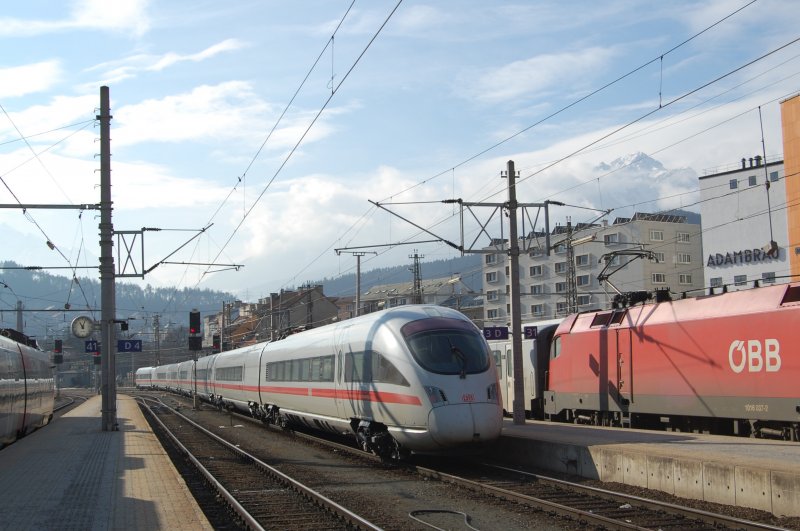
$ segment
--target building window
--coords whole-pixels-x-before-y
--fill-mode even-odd
[[[765,283],[775,283],[776,278],[774,272],[764,272],[766,273],[762,273],[762,281]]]
[[[666,282],[666,275],[663,273],[652,273],[652,283],[655,284],[665,284]]]
[[[757,182],[757,180],[756,176],[752,175],[754,176],[749,176],[748,181],[749,186],[756,186]]]
[[[580,275],[576,277],[576,282],[577,286],[589,286],[591,283],[591,279],[590,275],[586,274],[588,275]]]
[[[677,253],[677,263],[680,264],[691,264],[691,255],[688,253]]]
[[[556,293],[565,293],[567,285],[566,282],[557,282],[555,285],[555,289]]]
[[[495,301],[499,298],[497,290],[491,290],[486,292],[487,297],[487,301]]]
[[[485,264],[493,264],[497,263],[497,255],[495,254],[487,254],[485,257]]]
[[[535,316],[543,316],[545,312],[544,305],[542,304],[531,305],[531,314]]]
[[[732,179],[729,181],[729,185],[730,189],[737,189],[738,185],[738,183],[736,179]]]
[[[618,256],[606,256],[604,260],[607,265],[614,266],[620,265],[620,257]]]
[[[556,274],[562,274],[566,272],[566,262],[556,262],[554,268]]]
[[[604,237],[604,244],[609,245],[611,245],[619,243],[619,233],[613,233],[609,234],[605,234]]]
[[[676,235],[676,239],[678,243],[690,243],[690,233],[686,232],[677,232]]]
[[[650,241],[663,241],[664,239],[664,235],[662,230],[658,230],[652,229],[649,231]]]
[[[578,295],[577,300],[578,305],[581,306],[586,306],[590,304],[591,304],[591,296],[589,295]]]
[[[486,280],[486,282],[492,283],[497,282],[497,272],[487,272],[485,276]]]
[[[735,275],[734,278],[734,282],[736,286],[741,286],[746,284],[747,280],[747,276],[745,275]]]
[[[566,244],[562,243],[560,243],[554,247],[554,252],[557,254],[564,254],[566,251]]]
[[[534,295],[540,295],[544,293],[543,284],[538,284],[534,285],[531,285],[530,289],[530,293]]]
[[[539,247],[535,247],[537,248],[532,248],[529,252],[529,257],[532,258],[540,257],[544,255],[544,254],[543,250]]]
[[[769,179],[771,182],[775,182],[779,180],[779,173],[778,171],[774,171],[769,173]]]
[[[496,319],[499,317],[498,315],[499,311],[496,309],[488,309],[487,312],[487,319]]]
[[[558,301],[556,310],[559,315],[561,315],[566,314],[568,310],[568,306],[566,302],[559,302]]]
[[[578,255],[575,257],[575,261],[577,266],[582,267],[589,266],[590,264],[589,254],[581,254],[583,255]]]
[[[509,276],[510,272],[510,266],[506,266],[505,269],[505,275],[508,276]]]
[[[535,266],[531,266],[529,269],[529,274],[531,277],[535,277],[542,276],[543,272],[543,268],[540,264]]]
[[[714,277],[710,279],[710,287],[721,287],[722,285],[722,277]]]
[[[691,285],[692,283],[692,275],[690,274],[680,274],[679,277],[679,283],[683,285]]]
[[[665,256],[663,252],[654,252],[654,256],[657,262],[660,263],[664,263],[665,261]]]

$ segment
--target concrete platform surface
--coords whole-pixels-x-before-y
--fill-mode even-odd
[[[117,401],[118,431],[106,432],[101,431],[101,399],[98,395],[39,430],[0,451],[0,497],[3,501],[0,529],[31,530],[57,529],[94,530],[118,529],[123,530],[191,530],[212,529],[131,396],[119,395]]]
[[[496,451],[508,463],[528,465],[557,472],[609,482],[616,482],[663,491],[681,497],[759,509],[781,516],[800,516],[800,446],[797,442],[717,436],[702,434],[633,430],[532,421],[518,426],[508,419],[504,422],[501,440]]]

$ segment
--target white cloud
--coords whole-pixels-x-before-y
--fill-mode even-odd
[[[144,34],[149,28],[150,24],[147,12],[149,0],[117,0],[110,2],[103,0],[78,0],[72,6],[72,18],[65,25],[77,28],[90,28],[104,30],[114,30],[129,31],[138,36]]]
[[[579,51],[540,55],[526,59],[513,62],[485,72],[477,76],[473,84],[465,91],[472,97],[490,103],[521,99],[531,100],[542,97],[546,93],[562,91],[567,87],[574,91],[577,86],[590,83],[596,73],[603,72],[615,54],[610,48],[593,47]]]
[[[24,96],[29,94],[46,91],[59,81],[62,76],[62,70],[59,60],[49,60],[37,63],[7,68],[0,68],[0,99]]]
[[[237,39],[228,39],[223,41],[194,54],[184,55],[173,53],[169,53],[156,60],[147,70],[159,71],[180,62],[200,62],[215,56],[221,53],[237,50],[244,47],[244,43]]]
[[[114,32],[118,31],[131,33],[135,36],[141,36],[151,27],[147,11],[149,0],[117,0],[110,2],[103,0],[74,0],[69,7],[70,14],[67,18],[53,20],[12,18],[10,17],[0,18],[0,35],[11,36],[34,36],[72,30],[89,29]]]

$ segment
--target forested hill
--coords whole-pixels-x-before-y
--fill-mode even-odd
[[[31,337],[51,336],[66,330],[74,317],[80,314],[90,315],[96,319],[100,317],[101,297],[100,281],[84,278],[73,279],[40,271],[27,270],[12,261],[0,262],[0,328],[16,328],[17,318],[15,309],[19,300],[23,305],[24,332]],[[222,310],[222,301],[232,301],[235,297],[228,293],[203,289],[185,288],[181,289],[142,287],[133,284],[116,281],[116,305],[118,318],[133,319],[132,325],[143,322],[154,315],[159,315],[165,327],[172,323],[179,325],[188,325],[188,311],[195,308],[204,313]]]

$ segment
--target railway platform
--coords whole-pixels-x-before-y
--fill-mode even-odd
[[[132,398],[121,394],[117,398],[118,431],[108,432],[101,431],[101,398],[96,396],[41,429],[0,451],[0,497],[3,501],[3,516],[0,520],[0,529],[19,530],[64,529],[87,530],[123,529],[128,530],[189,530],[212,529],[210,525]]]
[[[608,482],[614,482],[663,491],[680,497],[763,510],[779,516],[800,516],[800,446],[797,442],[717,436],[703,434],[633,430],[564,424],[528,420],[521,426],[505,418],[501,438],[494,453],[508,464],[529,466],[556,472]]]

